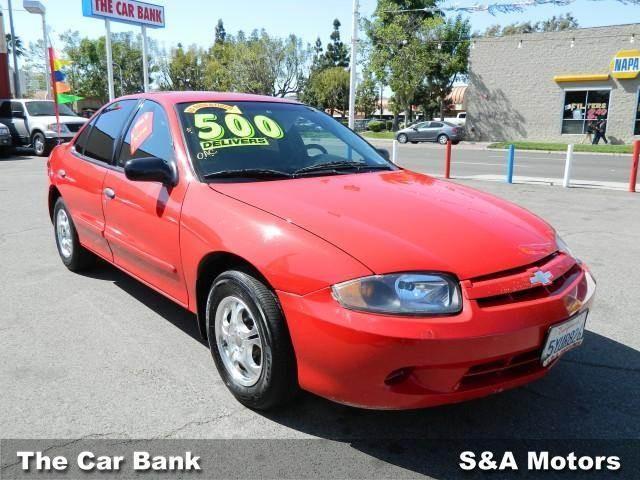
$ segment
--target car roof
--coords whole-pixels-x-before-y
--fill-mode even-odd
[[[257,102],[274,102],[281,103],[300,104],[300,102],[288,98],[274,97],[262,95],[228,92],[202,91],[165,91],[161,92],[156,92],[135,94],[121,97],[118,99],[133,99],[144,98],[157,101],[159,103],[169,106],[180,103],[199,102],[238,102],[242,101]]]

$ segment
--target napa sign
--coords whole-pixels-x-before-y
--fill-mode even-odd
[[[114,21],[133,24],[153,28],[165,28],[164,7],[134,0],[82,0],[83,15],[87,17],[102,18]]]
[[[632,79],[637,77],[640,72],[640,50],[623,50],[616,53],[610,64],[611,75],[615,78],[622,79]]]

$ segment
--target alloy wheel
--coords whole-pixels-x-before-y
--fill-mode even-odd
[[[262,372],[263,360],[263,343],[254,317],[246,303],[236,296],[229,296],[222,299],[217,307],[215,315],[215,337],[219,353],[225,368],[234,381],[241,385],[248,387],[256,384]]]
[[[63,257],[70,258],[73,253],[73,240],[70,223],[67,213],[64,209],[59,209],[56,218],[56,232],[60,251]]]

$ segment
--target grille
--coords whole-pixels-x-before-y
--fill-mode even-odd
[[[78,132],[84,124],[85,123],[66,123],[66,125],[69,130],[70,131],[74,133]]]
[[[461,379],[457,389],[458,391],[484,387],[496,383],[515,378],[542,370],[543,368],[540,362],[541,349],[536,349],[513,355],[503,357],[497,360],[476,365],[470,368],[467,372]]]
[[[562,275],[553,280],[551,284],[544,286],[539,286],[529,289],[477,299],[478,305],[485,308],[502,305],[545,298],[555,294],[563,290],[568,285],[575,281],[581,273],[581,268],[576,263],[573,267]]]
[[[555,253],[534,263],[510,270],[475,278],[461,282],[466,294],[469,299],[477,301],[480,306],[486,307],[542,298],[555,294],[572,282],[581,274],[582,269],[573,258],[563,253]],[[541,271],[550,276],[550,283],[546,285],[538,283],[532,284],[530,278]]]

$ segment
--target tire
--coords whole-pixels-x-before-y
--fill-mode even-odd
[[[48,156],[50,152],[51,148],[47,143],[44,134],[40,132],[35,132],[32,136],[31,140],[31,144],[34,150],[35,155],[41,157]]]
[[[449,139],[449,137],[445,134],[440,134],[437,138],[437,142],[442,145],[446,145]]]
[[[11,147],[5,146],[1,147],[0,148],[0,158],[6,158],[10,156],[11,151]]]
[[[403,144],[407,143],[408,139],[407,135],[402,133],[396,136],[399,143]]]
[[[87,269],[95,263],[95,256],[80,244],[77,233],[70,214],[61,196],[55,203],[53,216],[54,234],[59,255],[64,265],[71,271],[75,272]]]
[[[461,142],[458,140],[454,141],[452,141],[452,145],[457,145]]]
[[[206,313],[207,336],[211,353],[219,373],[226,386],[240,403],[254,410],[266,410],[279,407],[287,403],[294,397],[298,390],[296,361],[287,326],[276,296],[260,281],[249,274],[239,271],[227,271],[218,276],[214,281],[207,298]]]

